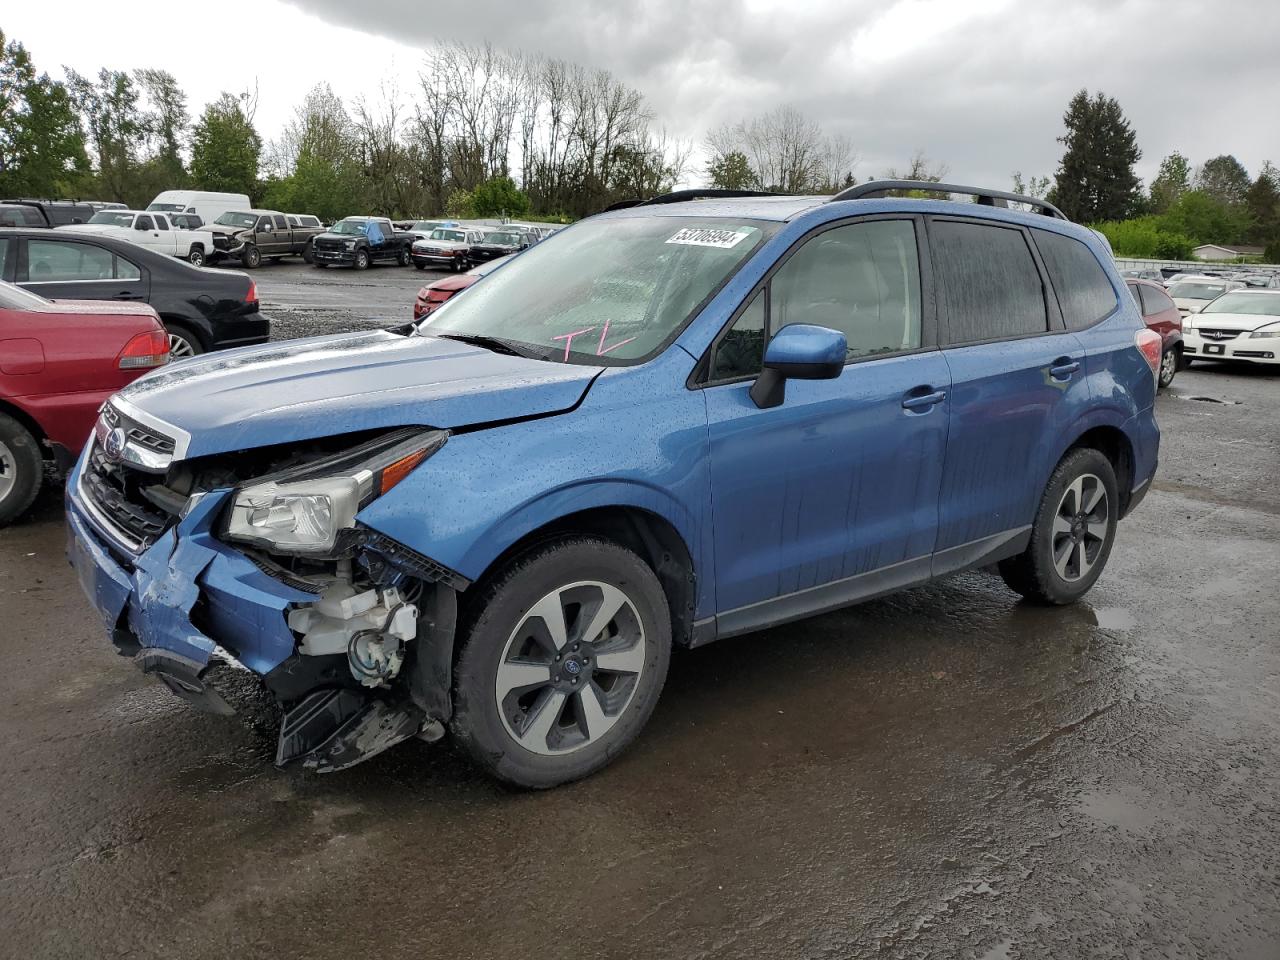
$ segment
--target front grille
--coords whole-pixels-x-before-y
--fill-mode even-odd
[[[156,433],[136,422],[123,416],[109,403],[102,409],[101,416],[109,429],[123,426],[130,441],[158,453],[172,455],[175,450],[175,441]]]
[[[324,240],[318,239],[312,242],[315,249],[331,252],[341,252],[344,248],[344,241]]]
[[[81,490],[99,521],[107,526],[110,533],[133,552],[140,552],[149,546],[177,520],[177,516],[146,497],[147,488],[163,485],[163,478],[156,474],[137,469],[127,464],[109,461],[95,439],[81,477]],[[173,441],[148,432],[147,437],[152,443],[167,444],[172,453]]]
[[[1202,338],[1215,341],[1224,341],[1236,338],[1242,332],[1235,330],[1205,328],[1198,328],[1198,332]]]
[[[229,250],[231,246],[231,241],[229,237],[219,234],[215,234],[213,240],[214,248],[218,250]]]

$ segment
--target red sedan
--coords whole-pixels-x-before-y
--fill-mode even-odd
[[[169,360],[168,339],[155,311],[143,303],[53,301],[0,281],[0,526],[10,521],[31,506],[42,484],[46,458],[65,470],[88,439],[100,406],[109,396],[146,371],[164,364]]]
[[[464,273],[445,277],[421,288],[416,298],[413,310],[413,318],[415,322],[430,314],[449,299],[476,282],[482,277],[501,266],[504,261],[500,259],[484,263]]]
[[[1183,331],[1181,312],[1160,284],[1143,279],[1128,279],[1126,283],[1139,307],[1147,327],[1160,335],[1162,339],[1162,357],[1158,377],[1159,387],[1169,387],[1177,371],[1185,365],[1182,359]]]

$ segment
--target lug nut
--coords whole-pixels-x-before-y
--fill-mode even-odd
[[[575,652],[579,650],[579,644],[575,643],[572,648]]]
[[[576,685],[578,682],[578,678],[574,677],[571,681],[571,685]]]

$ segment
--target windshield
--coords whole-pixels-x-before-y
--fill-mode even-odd
[[[1223,313],[1265,316],[1280,316],[1280,295],[1248,293],[1229,293],[1219,298],[1204,308],[1201,315]]]
[[[548,359],[567,362],[639,361],[661,347],[780,225],[770,222],[662,217],[632,217],[582,222],[529,249],[463,297],[453,298],[433,316],[429,335],[464,335],[496,338],[516,344]]]
[[[437,229],[430,234],[429,239],[445,241],[462,242],[466,239],[463,232],[455,230]]]
[[[363,235],[368,229],[368,221],[342,220],[335,224],[329,231],[334,234],[345,235]]]
[[[150,203],[146,209],[149,211],[159,211],[164,212],[173,211],[180,212],[186,210],[186,204],[182,203]]]
[[[497,245],[518,245],[520,239],[516,235],[508,233],[489,233],[484,238],[484,242]]]
[[[1225,292],[1226,288],[1225,284],[1215,284],[1185,281],[1174,284],[1168,288],[1167,293],[1173,298],[1196,299],[1208,300],[1213,299]]]
[[[249,227],[253,227],[258,222],[258,215],[251,213],[229,211],[219,216],[214,222],[215,224],[242,228]]]
[[[132,226],[134,214],[130,213],[125,213],[109,211],[103,211],[94,214],[88,221],[89,224],[102,224],[120,227],[128,228]]]

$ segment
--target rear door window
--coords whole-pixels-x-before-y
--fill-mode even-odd
[[[1074,331],[1086,329],[1110,314],[1117,306],[1116,296],[1106,273],[1086,244],[1077,239],[1041,229],[1033,229],[1032,233],[1055,291],[1067,328]]]
[[[29,239],[27,243],[28,263],[28,283],[107,280],[114,278],[113,254],[108,250],[89,243],[38,239]]]
[[[1141,299],[1141,308],[1144,316],[1149,316],[1176,309],[1175,305],[1164,291],[1145,285],[1137,285]]]
[[[163,230],[168,230],[169,226],[165,217],[159,214],[155,214],[156,229]]]
[[[274,224],[276,229],[283,230],[288,229],[288,224],[284,216],[274,216]]]
[[[1020,337],[1048,332],[1048,315],[1043,282],[1024,234],[1019,228],[959,221],[934,220],[930,228],[939,304],[946,311],[947,341],[952,345]]]

